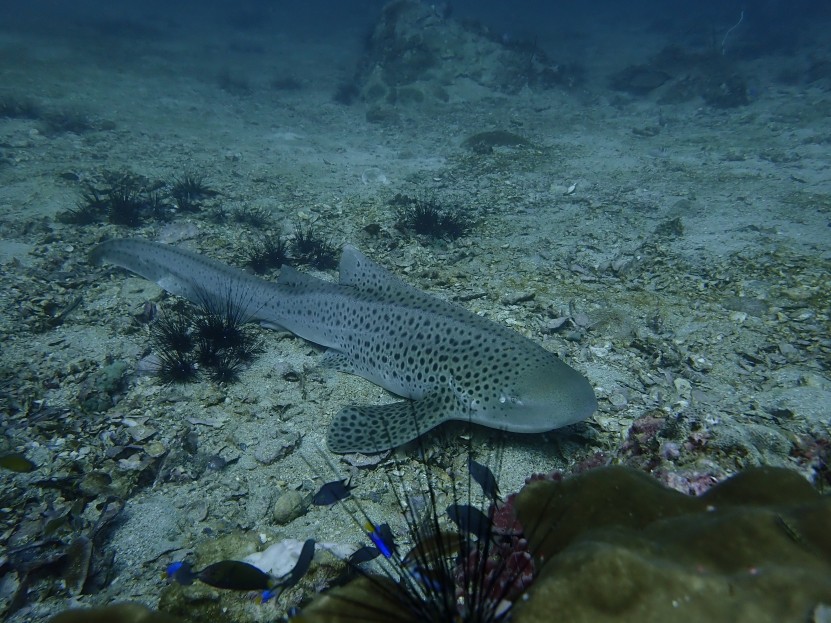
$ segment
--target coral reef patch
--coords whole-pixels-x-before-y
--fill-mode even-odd
[[[564,69],[548,60],[544,52],[533,43],[508,43],[480,25],[460,23],[433,5],[412,0],[397,0],[387,4],[367,41],[366,51],[358,66],[353,85],[340,85],[335,95],[336,102],[350,103],[356,94],[374,107],[368,113],[368,119],[374,121],[388,120],[389,106],[441,104],[477,91],[485,93],[516,93],[526,86],[549,88],[571,84],[571,78],[564,76]],[[580,72],[569,67],[568,72],[576,75]]]
[[[831,602],[831,499],[821,495],[797,473],[784,469],[763,467],[746,470],[694,498],[664,487],[650,476],[636,470],[617,466],[597,469],[560,481],[543,480],[529,483],[516,498],[517,513],[537,559],[546,561],[525,600],[517,605],[515,621],[660,621],[761,622],[806,621],[817,606]]]

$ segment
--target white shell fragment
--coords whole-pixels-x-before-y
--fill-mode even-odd
[[[256,567],[264,572],[269,573],[277,577],[281,577],[289,573],[295,567],[305,541],[293,539],[285,539],[270,546],[265,550],[251,554],[242,560]],[[326,549],[338,558],[346,559],[359,548],[352,544],[324,543],[316,543],[316,547]]]
[[[385,173],[380,169],[376,167],[370,167],[362,172],[361,179],[364,185],[387,185],[390,183]]]

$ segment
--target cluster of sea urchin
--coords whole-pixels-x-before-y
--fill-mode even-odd
[[[244,324],[249,320],[245,293],[235,293],[229,290],[225,296],[217,298],[204,294],[200,298],[198,305],[182,307],[163,315],[150,326],[151,345],[158,361],[156,371],[165,382],[187,383],[196,380],[202,371],[216,383],[230,383],[236,381],[242,367],[262,351],[262,341]]]
[[[56,216],[60,222],[78,225],[88,225],[104,221],[116,225],[135,227],[145,224],[148,220],[163,221],[170,220],[176,210],[194,212],[199,210],[204,199],[215,196],[217,192],[211,189],[200,175],[188,174],[168,184],[162,181],[152,182],[145,177],[128,172],[109,172],[102,174],[103,184],[86,183],[76,207],[61,212]],[[169,192],[164,191],[169,187]]]
[[[441,205],[436,201],[411,197],[398,193],[389,203],[398,211],[396,227],[402,231],[414,233],[425,238],[435,240],[443,239],[454,240],[466,235],[472,229],[472,221],[470,215],[460,207],[451,205]]]

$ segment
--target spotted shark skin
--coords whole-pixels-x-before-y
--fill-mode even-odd
[[[396,447],[449,420],[461,420],[501,430],[528,433],[548,431],[586,419],[597,409],[596,396],[588,380],[544,348],[513,330],[409,286],[348,244],[343,249],[337,283],[318,279],[284,266],[277,282],[268,281],[189,250],[138,239],[115,239],[100,244],[89,255],[93,263],[110,262],[157,283],[164,290],[194,302],[235,300],[245,317],[269,327],[286,330],[328,349],[324,357],[325,364],[362,377],[408,400],[384,405],[348,406],[336,414],[327,431],[327,444],[332,453],[377,452]]]

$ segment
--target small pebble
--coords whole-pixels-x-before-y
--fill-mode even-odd
[[[677,443],[668,441],[662,444],[660,451],[661,456],[665,459],[670,460],[677,460],[680,456],[680,451],[679,447]]]
[[[220,471],[227,465],[227,461],[218,455],[211,455],[208,459],[206,465],[206,469],[214,471]]]
[[[807,309],[803,309],[796,314],[794,320],[801,322],[810,319],[814,317],[814,311]]]
[[[204,500],[197,500],[186,507],[186,513],[190,521],[195,522],[204,521],[208,514],[208,503]]]
[[[143,424],[138,424],[128,428],[128,432],[133,441],[138,442],[145,440],[156,433],[156,429],[150,426]]]
[[[545,327],[547,331],[554,332],[560,329],[569,321],[568,317],[563,316],[555,319],[550,320],[547,322]]]
[[[275,523],[279,525],[284,525],[305,514],[308,509],[310,500],[308,494],[305,495],[299,491],[289,491],[282,494],[275,502],[272,511],[272,517]]]
[[[589,349],[592,354],[593,355],[599,358],[604,358],[609,355],[610,350],[609,345],[603,346],[590,346]]]
[[[673,383],[677,393],[681,398],[685,399],[689,399],[691,395],[692,389],[691,383],[687,380],[682,378],[676,378]]]
[[[161,457],[167,451],[165,445],[159,441],[153,440],[148,443],[144,446],[144,450],[150,457],[155,458]]]
[[[533,300],[535,297],[535,292],[531,291],[525,292],[518,292],[507,294],[502,298],[502,304],[507,305],[514,305]]]
[[[745,312],[741,311],[732,311],[729,316],[730,320],[739,324],[744,323],[749,315]]]
[[[617,409],[621,409],[625,407],[628,403],[627,398],[623,394],[619,393],[615,393],[610,396],[609,399],[611,406]]]

